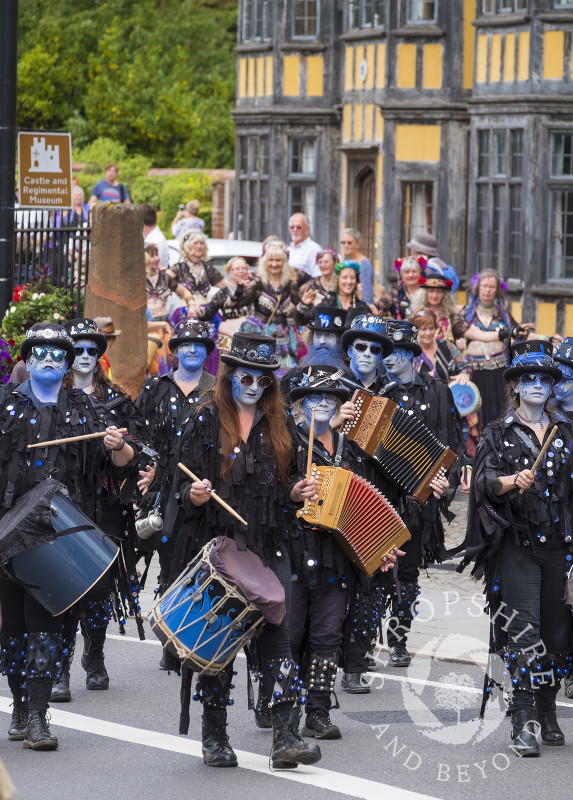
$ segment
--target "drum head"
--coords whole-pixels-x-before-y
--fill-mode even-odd
[[[478,387],[471,381],[465,385],[458,383],[450,385],[455,404],[461,416],[467,416],[475,413],[480,409],[482,402],[481,396]]]

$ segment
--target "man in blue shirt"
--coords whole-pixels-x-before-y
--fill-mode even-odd
[[[105,168],[106,178],[97,182],[92,192],[89,203],[90,209],[98,202],[106,202],[131,204],[131,200],[126,186],[117,180],[118,170],[116,164],[110,164]]]

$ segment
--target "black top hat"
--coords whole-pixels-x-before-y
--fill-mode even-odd
[[[96,324],[94,320],[87,318],[78,318],[67,322],[64,326],[74,341],[81,339],[88,339],[95,342],[98,349],[98,357],[101,357],[107,348],[107,341],[105,336],[99,332]]]
[[[306,396],[313,394],[327,394],[334,395],[344,402],[349,398],[349,390],[342,386],[339,380],[330,377],[338,371],[330,366],[314,365],[304,369],[291,380],[291,390],[289,394],[289,401],[292,402]]]
[[[391,340],[387,337],[386,333],[385,320],[381,317],[376,315],[369,314],[356,316],[352,322],[352,327],[342,335],[341,340],[343,348],[347,351],[351,344],[358,338],[375,341],[381,344],[384,359],[393,352],[394,346]]]
[[[65,350],[68,357],[68,368],[74,362],[75,355],[74,343],[64,326],[50,323],[37,323],[30,328],[26,333],[26,339],[21,343],[20,352],[23,361],[26,361],[33,347],[38,346],[44,347],[48,345]]]
[[[314,308],[314,320],[309,322],[307,326],[311,331],[317,331],[323,333],[334,333],[340,336],[343,332],[346,323],[347,311],[339,308],[319,305]]]
[[[235,366],[239,366],[266,371],[274,371],[280,368],[280,364],[276,356],[276,342],[274,338],[257,334],[243,333],[234,333],[229,353],[221,354],[220,358],[223,363]]]
[[[565,337],[554,352],[553,357],[555,361],[568,366],[573,367],[573,338],[569,337]]]
[[[388,336],[393,343],[394,348],[401,347],[408,349],[416,356],[421,355],[422,350],[417,342],[418,328],[412,323],[408,321],[389,320],[385,320],[386,328]]]
[[[209,328],[206,323],[195,319],[186,319],[176,324],[172,338],[168,342],[169,348],[172,350],[183,344],[194,342],[199,343],[205,346],[209,355],[215,347],[214,341],[210,337]]]
[[[520,375],[530,373],[542,373],[550,375],[557,381],[561,380],[562,376],[561,370],[554,365],[553,357],[553,346],[550,342],[543,340],[529,340],[524,342],[515,342],[511,348],[511,366],[504,373],[504,379],[508,381],[518,379]]]

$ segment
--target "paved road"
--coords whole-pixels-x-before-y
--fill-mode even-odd
[[[477,719],[487,646],[487,618],[481,612],[481,590],[467,577],[443,568],[429,570],[422,579],[424,601],[409,642],[418,655],[407,670],[389,668],[384,648],[377,652],[377,671],[371,674],[372,690],[369,695],[353,696],[337,691],[342,707],[332,715],[343,731],[343,740],[322,743],[323,757],[319,765],[285,773],[269,771],[270,732],[257,730],[247,709],[245,661],[239,657],[234,706],[230,711],[230,739],[239,756],[239,769],[211,770],[202,763],[199,730],[200,707],[193,702],[190,737],[177,737],[178,707],[178,679],[157,669],[161,650],[151,631],[147,642],[138,642],[133,622],[128,623],[128,637],[110,636],[105,649],[112,684],[108,692],[87,692],[79,660],[74,665],[72,676],[73,702],[51,709],[53,727],[61,742],[56,753],[34,753],[0,737],[0,755],[10,772],[23,800],[156,800],[266,798],[280,795],[281,800],[330,800],[357,797],[372,800],[414,800],[418,798],[481,798],[492,795],[530,800],[570,795],[570,766],[573,747],[573,703],[562,701],[559,712],[568,743],[564,748],[545,748],[541,759],[518,760],[509,750],[509,723],[497,705],[490,703],[483,724]],[[0,684],[0,725],[8,726],[10,700],[6,684]]]

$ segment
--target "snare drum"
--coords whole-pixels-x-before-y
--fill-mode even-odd
[[[224,579],[217,571],[209,559],[217,540],[211,540],[165,593],[154,605],[149,615],[151,628],[167,650],[180,661],[181,665],[208,675],[216,674],[226,667],[251,638],[259,625],[264,622],[264,617],[256,607],[246,599],[237,586]]]

